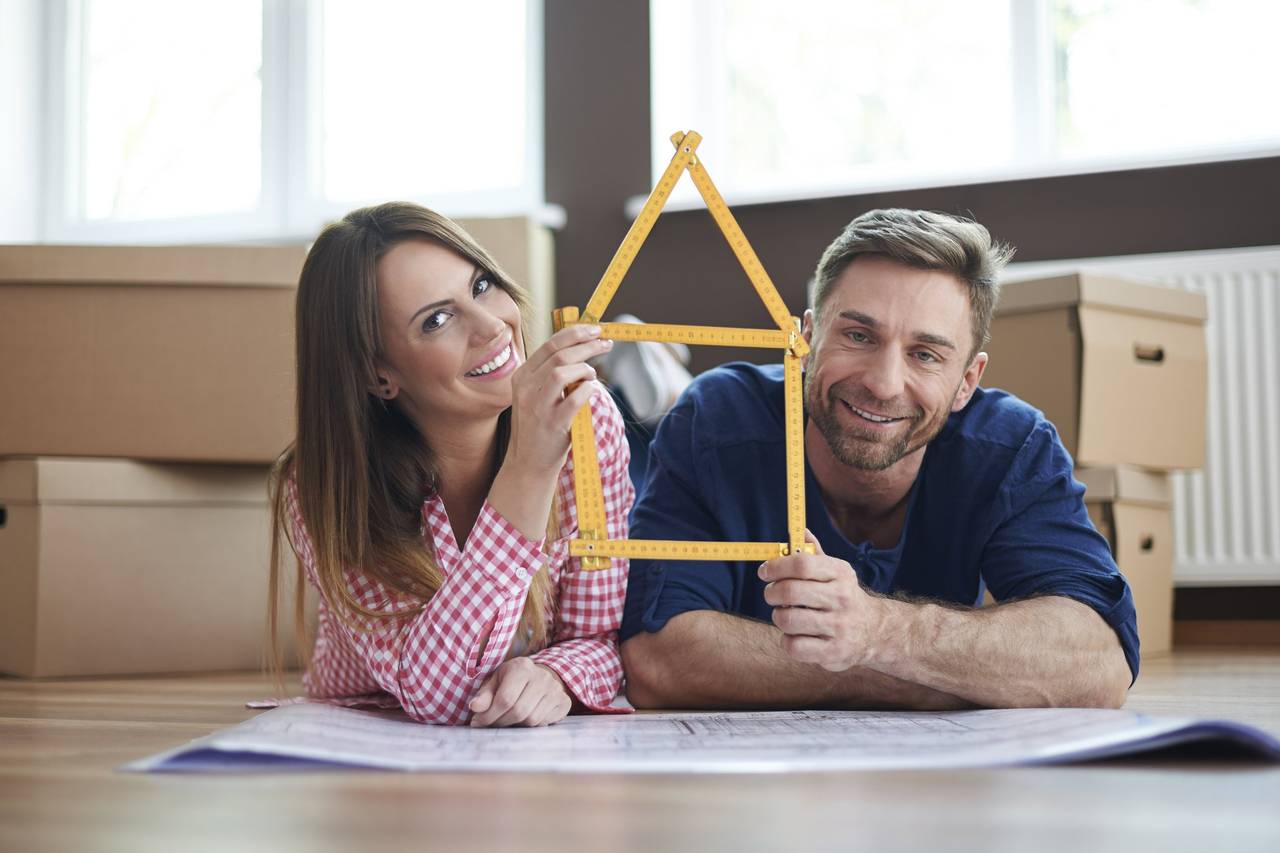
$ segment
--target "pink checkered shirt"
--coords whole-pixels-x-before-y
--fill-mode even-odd
[[[507,658],[510,650],[524,646],[516,635],[532,575],[545,563],[558,600],[548,610],[548,634],[552,644],[529,657],[556,672],[583,708],[606,713],[620,688],[623,674],[617,639],[625,595],[628,560],[614,559],[609,569],[581,572],[579,558],[568,556],[567,542],[577,531],[572,452],[557,481],[562,515],[559,537],[546,554],[543,539],[527,539],[486,501],[463,548],[458,548],[442,500],[432,495],[423,504],[423,521],[433,540],[444,583],[415,617],[405,619],[352,619],[370,631],[348,629],[321,596],[317,637],[310,666],[303,683],[309,697],[347,703],[358,699],[386,705],[392,698],[413,718],[428,723],[461,724],[472,717],[466,704],[480,684]],[[629,453],[622,418],[611,397],[602,387],[591,399],[609,538],[624,538],[634,491],[628,475]],[[355,599],[367,608],[382,611],[414,610],[422,601],[395,593],[356,570],[347,570],[347,584]],[[313,545],[299,511],[295,486],[291,479],[287,495],[294,543],[311,584],[316,585]]]

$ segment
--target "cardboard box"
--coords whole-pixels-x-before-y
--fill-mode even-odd
[[[1171,514],[1171,487],[1166,475],[1120,467],[1076,469],[1075,475],[1086,487],[1085,502],[1093,524],[1110,544],[1118,566],[1130,585],[1137,610],[1142,656],[1167,652],[1172,646],[1173,584],[1174,547]]]
[[[1161,470],[1200,468],[1204,465],[1207,382],[1207,356],[1204,332],[1208,304],[1202,294],[1089,274],[1075,274],[1004,285],[988,348],[991,358],[982,385],[1005,389],[1042,410],[1055,425],[1078,465],[1130,465]]]
[[[294,293],[304,254],[303,247],[188,247],[0,246],[0,455],[68,455],[192,461],[270,463],[293,437]]]
[[[306,247],[149,247],[36,245],[0,247],[0,456],[86,456],[173,461],[269,464],[294,436],[294,298]],[[554,303],[551,232],[527,216],[460,221],[515,279],[528,287],[534,302],[531,337],[535,346],[550,335],[550,312]]]
[[[266,469],[261,467],[165,465],[118,460],[27,458],[0,461],[0,671],[28,677],[177,672],[260,668],[264,661],[270,520],[266,500]],[[292,638],[291,622],[285,622],[282,639]],[[293,576],[292,560],[286,560],[288,578]]]

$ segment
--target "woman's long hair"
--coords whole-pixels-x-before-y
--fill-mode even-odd
[[[296,302],[297,439],[277,460],[270,479],[273,520],[268,610],[269,666],[279,679],[282,666],[277,615],[281,588],[282,536],[297,555],[301,552],[290,531],[289,480],[294,480],[300,514],[310,537],[319,589],[335,616],[356,630],[366,630],[378,620],[413,616],[422,606],[371,611],[354,599],[345,574],[354,568],[396,594],[425,603],[442,584],[442,574],[422,525],[423,501],[438,477],[433,450],[396,402],[378,398],[375,365],[380,355],[376,266],[395,245],[411,240],[427,240],[448,248],[492,275],[518,306],[527,326],[531,299],[458,224],[418,205],[396,202],[356,210],[323,230],[309,252],[301,273]],[[547,609],[552,605],[545,565],[536,573],[524,607],[521,628],[533,650],[547,645]],[[299,557],[293,607],[299,654],[307,647],[304,628],[306,577]],[[510,420],[509,409],[498,418],[499,464],[505,453]],[[547,535],[550,547],[560,514],[554,506]]]

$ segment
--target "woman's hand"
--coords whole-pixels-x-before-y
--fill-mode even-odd
[[[546,527],[558,473],[564,465],[570,445],[570,429],[574,415],[588,402],[597,389],[594,382],[596,371],[585,361],[609,351],[613,342],[601,339],[599,326],[575,325],[558,331],[512,374],[511,432],[505,459],[490,491],[489,502],[513,525],[532,540],[541,538]]]
[[[468,707],[474,714],[470,724],[474,727],[541,726],[550,725],[564,718],[572,707],[572,699],[560,678],[550,669],[534,662],[529,657],[517,657],[503,663],[481,685],[469,702]]]
[[[569,431],[574,414],[588,403],[595,389],[592,383],[597,373],[586,361],[609,351],[612,341],[600,340],[600,327],[589,325],[574,325],[558,331],[532,354],[513,374],[511,430],[507,459],[533,473],[558,472],[563,465],[570,445]]]

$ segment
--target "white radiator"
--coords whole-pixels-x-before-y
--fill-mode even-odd
[[[1012,280],[1077,270],[1089,270],[1154,281],[1207,294],[1209,314],[1207,337],[1209,368],[1206,469],[1173,475],[1176,548],[1175,583],[1180,586],[1280,584],[1280,269],[1280,246],[1258,249],[1082,259],[1010,265],[1005,277]]]

